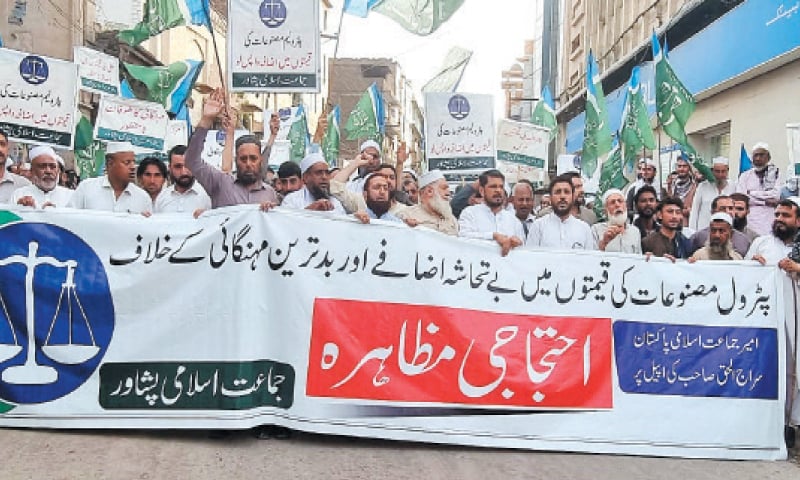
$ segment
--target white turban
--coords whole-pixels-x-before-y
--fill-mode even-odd
[[[431,170],[422,175],[419,180],[418,184],[418,188],[421,189],[441,179],[445,179],[444,174],[439,170]]]
[[[303,158],[303,159],[300,163],[301,174],[305,174],[307,170],[317,163],[324,163],[327,167],[327,162],[323,156],[319,153],[312,153]]]

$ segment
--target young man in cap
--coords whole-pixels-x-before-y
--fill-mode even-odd
[[[106,175],[100,177],[87,179],[81,182],[69,201],[67,206],[73,208],[144,214],[149,216],[152,210],[152,201],[149,194],[135,184],[136,165],[133,147],[130,143],[122,142],[109,142],[106,151]]]
[[[748,218],[748,225],[761,236],[769,233],[774,211],[780,199],[780,187],[783,183],[778,167],[770,163],[771,157],[768,145],[762,141],[754,145],[752,151],[753,168],[741,174],[736,186],[736,192],[748,195],[750,211]]]
[[[37,146],[30,150],[29,155],[32,167],[32,185],[21,187],[14,191],[12,203],[40,209],[47,207],[65,207],[73,194],[72,190],[58,185],[60,171],[59,166],[61,159],[50,146]]]

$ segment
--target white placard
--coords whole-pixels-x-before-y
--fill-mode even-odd
[[[426,152],[429,170],[439,169],[443,171],[462,170],[483,170],[495,168],[495,133],[493,112],[494,108],[492,95],[456,93],[429,93],[425,95],[426,115]]]
[[[164,146],[164,152],[166,153],[174,147],[178,145],[182,145],[184,146],[188,145],[188,126],[185,120],[170,120],[168,123]]]
[[[201,156],[204,161],[218,169],[221,169],[222,155],[226,139],[226,135],[224,131],[218,130],[208,130],[206,138]],[[234,132],[234,142],[244,135],[248,135],[251,133],[247,130],[241,129]],[[235,151],[232,151],[234,162],[233,168],[235,169]]]
[[[119,95],[120,88],[119,73],[119,59],[115,57],[84,47],[74,47],[74,61],[78,65],[80,89],[100,94]]]
[[[230,0],[228,4],[228,78],[231,91],[292,92],[319,92],[321,87],[320,52],[319,2],[315,0]]]
[[[78,67],[73,63],[51,58],[8,49],[0,48],[0,129],[6,132],[11,141],[49,145],[54,147],[71,149],[73,145],[76,120]]]
[[[169,118],[163,106],[156,103],[110,96],[103,96],[100,100],[94,135],[96,140],[129,142],[134,146],[153,151],[163,151]]]
[[[497,146],[497,159],[503,161],[539,170],[548,171],[549,130],[529,123],[520,122],[504,119],[498,121]]]

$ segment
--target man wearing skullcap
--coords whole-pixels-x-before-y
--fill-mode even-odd
[[[742,256],[734,250],[731,240],[733,229],[733,218],[727,213],[721,212],[717,212],[711,215],[709,226],[709,235],[707,243],[704,247],[696,251],[689,259],[690,263],[700,260],[742,260]]]
[[[641,235],[638,229],[627,223],[628,215],[625,199],[621,190],[611,188],[602,195],[602,200],[607,221],[592,225],[591,229],[599,250],[603,251],[641,254]]]
[[[381,147],[375,140],[367,140],[360,145],[359,154],[356,160],[362,159],[364,162],[358,162],[358,177],[351,181],[347,182],[347,188],[351,191],[359,195],[363,192],[363,185],[366,175],[377,171],[381,163]]]
[[[451,194],[445,178],[442,172],[438,170],[432,170],[422,175],[419,179],[419,204],[401,210],[397,215],[412,227],[426,227],[448,235],[458,236],[458,221],[454,215],[450,204]]]
[[[81,182],[66,206],[81,209],[100,210],[121,213],[139,213],[149,215],[152,211],[152,200],[146,192],[135,184],[136,167],[133,146],[126,142],[109,142],[106,151],[106,175],[100,177],[87,179]]]
[[[748,220],[748,226],[760,235],[768,234],[772,225],[774,210],[780,199],[780,187],[784,184],[779,170],[774,164],[770,163],[771,157],[768,145],[762,141],[754,145],[752,151],[753,168],[741,174],[737,183],[736,192],[746,194],[750,197]]]
[[[308,155],[301,161],[300,166],[304,187],[286,196],[281,204],[282,207],[320,211],[331,211],[345,216],[346,212],[339,200],[330,195],[330,180],[329,167],[324,157],[318,153],[313,153]]]
[[[689,227],[694,231],[699,231],[707,226],[712,214],[711,205],[715,198],[722,196],[728,196],[735,192],[735,185],[728,181],[729,167],[729,160],[724,157],[716,157],[712,159],[712,172],[715,180],[714,182],[708,181],[701,182],[697,187],[694,195],[689,216]]]
[[[29,155],[32,167],[32,185],[21,187],[14,191],[12,203],[40,209],[47,207],[66,207],[74,191],[58,185],[60,173],[59,166],[61,159],[50,146],[37,146],[30,150]]]

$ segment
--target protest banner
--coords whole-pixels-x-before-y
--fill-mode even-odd
[[[0,47],[0,129],[7,133],[9,140],[25,143],[34,143],[60,148],[72,148],[76,123],[78,70],[76,65],[70,62],[8,49]]]
[[[82,428],[247,428],[261,424],[276,424],[311,432],[426,442],[538,450],[741,459],[783,459],[787,454],[783,440],[786,363],[784,275],[777,268],[750,262],[673,262],[640,256],[597,252],[515,250],[503,258],[494,242],[470,240],[378,221],[364,226],[350,218],[280,208],[266,213],[251,205],[211,210],[197,219],[160,214],[149,218],[102,212],[13,210],[0,213],[0,267],[4,280],[0,287],[0,425],[13,427]]]
[[[319,10],[319,2],[312,0],[300,0],[289,3],[280,0],[265,2],[258,0],[231,0],[228,4],[228,27],[227,31],[228,59],[228,83],[232,92],[305,92],[318,93],[321,89]]]
[[[119,59],[115,57],[94,50],[89,48],[76,46],[74,49],[74,61],[78,66],[78,70],[80,82],[80,89],[91,92],[101,94],[119,95],[120,90],[119,69]]]
[[[494,107],[492,95],[436,93],[426,93],[425,97],[426,113],[426,152],[429,170],[438,169],[444,171],[481,171],[495,167],[495,134],[493,111]]]
[[[97,119],[95,125],[94,138],[98,140],[120,142],[129,142],[136,147],[148,150],[163,151],[169,118],[163,106],[156,103],[110,96],[102,96],[99,103]]]
[[[535,168],[539,170],[547,170],[548,166],[549,132],[546,128],[528,123],[514,121],[505,119],[501,119],[498,123],[497,144],[497,159],[503,161]]]

